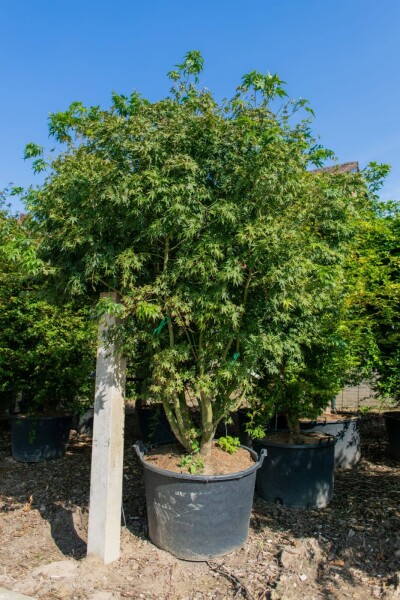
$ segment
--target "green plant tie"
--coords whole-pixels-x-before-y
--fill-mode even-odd
[[[165,317],[158,326],[154,329],[153,334],[154,335],[159,337],[164,326],[170,321],[170,317]]]
[[[240,352],[236,352],[235,354],[234,352],[233,358],[230,364],[234,364],[238,359],[240,356]]]

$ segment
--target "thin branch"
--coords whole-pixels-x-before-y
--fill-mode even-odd
[[[201,329],[199,335],[199,343],[198,347],[200,352],[201,352],[203,348],[204,338],[204,331],[205,330]]]
[[[173,412],[171,408],[170,404],[167,398],[163,395],[162,402],[163,406],[168,420],[172,430],[179,443],[189,452],[191,451],[191,447],[190,442],[186,437],[182,435],[176,417]]]
[[[239,330],[241,325],[243,319],[244,311],[245,308],[247,303],[249,290],[250,283],[253,275],[253,272],[250,268],[249,272],[245,287],[242,305],[243,310],[239,323]],[[236,344],[236,352],[239,352],[240,344],[239,338],[238,337]]]
[[[214,571],[222,575],[228,579],[233,582],[238,589],[247,600],[255,600],[253,596],[248,588],[240,578],[232,573],[225,568],[223,564],[211,563],[210,561],[206,561],[209,568]]]
[[[171,317],[169,313],[167,313],[168,319],[168,328],[170,343],[170,347],[173,348],[174,346],[174,335]]]
[[[178,308],[175,308],[176,312],[177,312],[183,328],[187,337],[191,350],[196,361],[197,359],[197,362],[199,358],[197,354],[194,341],[191,337],[190,335],[190,331],[186,326],[184,320],[181,315]]]
[[[245,396],[243,392],[242,394],[239,394],[239,398],[235,403],[233,407],[228,411],[224,411],[213,423],[214,428],[216,429],[218,425],[223,418],[228,416],[228,415],[237,411],[240,407],[243,401]],[[232,392],[233,394],[234,389],[230,392],[229,397]]]
[[[167,235],[165,242],[164,255],[163,273],[165,273],[166,272],[169,259],[169,253],[170,249],[169,242],[170,244],[170,239]],[[171,316],[169,312],[170,311],[167,311],[168,323],[168,330],[169,334],[170,346],[172,349],[174,346],[174,335]]]
[[[165,241],[164,254],[164,260],[163,271],[166,271],[169,258],[169,243],[170,241],[168,236]]]
[[[120,291],[116,289],[112,286],[111,286],[102,279],[100,278],[97,280],[104,285],[107,288],[112,291],[116,293],[122,298],[124,297],[121,291]]]
[[[229,340],[221,358],[221,362],[224,362],[226,359],[231,346],[234,340],[234,339],[233,335]]]

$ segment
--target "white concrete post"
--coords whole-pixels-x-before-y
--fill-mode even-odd
[[[91,472],[90,499],[87,553],[98,555],[106,565],[118,559],[120,554],[121,513],[123,474],[124,416],[125,362],[114,343],[109,344],[105,342],[105,335],[108,328],[116,323],[115,317],[108,315],[101,319],[99,327],[96,374]],[[103,293],[100,297],[108,297],[118,303],[117,293]]]

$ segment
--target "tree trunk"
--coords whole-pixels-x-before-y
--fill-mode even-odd
[[[291,438],[293,442],[298,443],[296,442],[301,442],[300,425],[299,419],[288,414],[287,413],[286,418],[290,431]]]
[[[200,455],[203,459],[204,462],[206,466],[211,457],[211,452],[213,440],[214,435],[213,437],[212,435],[210,439],[206,439],[202,438],[200,446]]]
[[[215,427],[213,423],[213,411],[211,399],[201,393],[200,397],[201,413],[202,435],[200,446],[200,454],[206,464],[211,456],[211,448],[215,433]]]
[[[182,431],[179,425],[179,423],[167,399],[163,399],[163,404],[166,416],[173,432],[179,443],[184,447],[187,452],[192,452],[191,441],[187,435],[188,432]]]

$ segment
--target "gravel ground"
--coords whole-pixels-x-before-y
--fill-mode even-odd
[[[10,456],[10,435],[6,428],[0,431],[0,586],[42,599],[101,600],[132,598],[175,600],[215,599],[286,600],[400,598],[400,465],[388,457],[383,420],[375,414],[364,417],[361,424],[363,458],[353,470],[336,472],[334,500],[328,508],[321,510],[290,509],[266,503],[256,496],[251,521],[249,538],[244,548],[208,563],[192,563],[179,560],[153,546],[148,539],[142,473],[132,448],[135,432],[133,415],[127,415],[123,502],[127,525],[122,527],[121,560],[105,567],[93,557],[86,558],[91,442],[90,437],[73,434],[67,455],[61,460],[35,464],[16,463]]]

